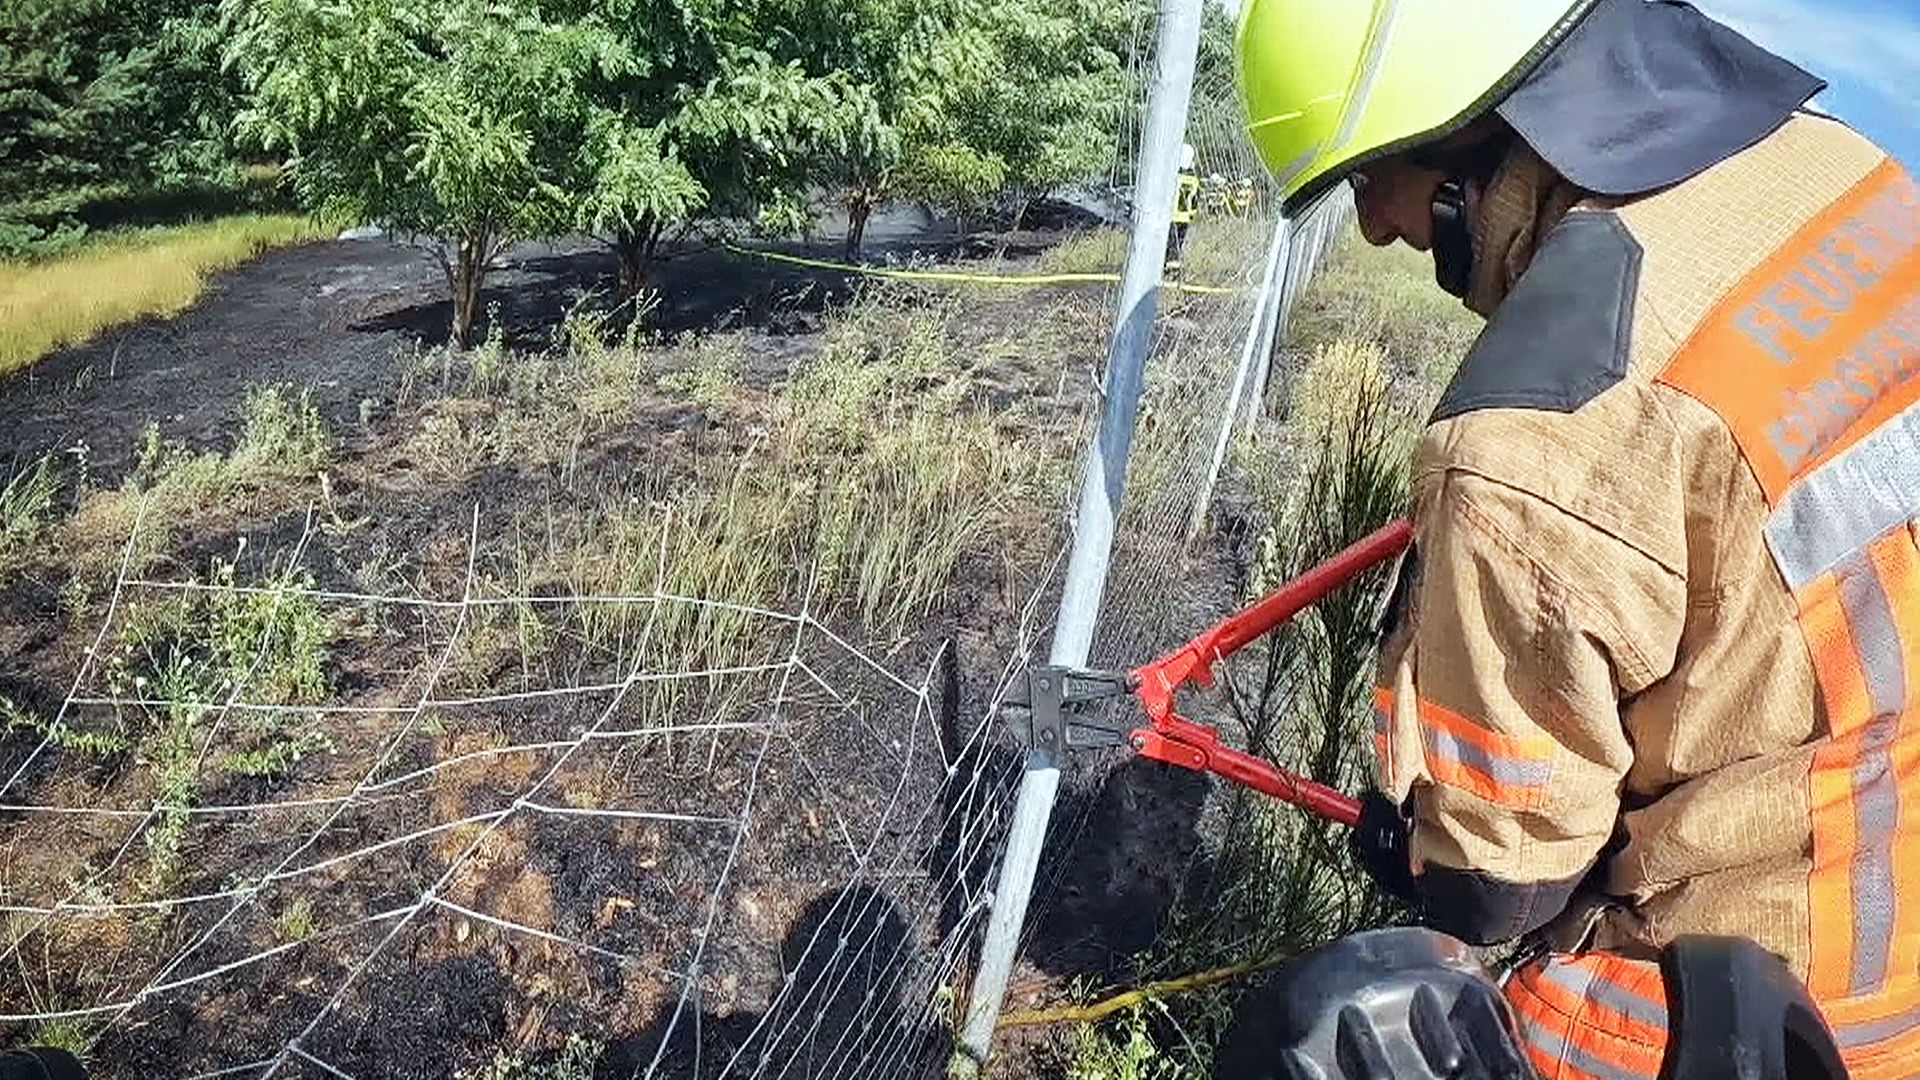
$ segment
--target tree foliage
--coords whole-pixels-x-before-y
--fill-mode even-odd
[[[821,175],[836,188],[849,216],[848,255],[856,255],[866,219],[876,205],[893,198],[917,199],[960,210],[1000,196],[1035,193],[1105,172],[1111,166],[1132,77],[1128,67],[1127,38],[1138,4],[1095,0],[791,0],[782,21],[814,64],[854,74],[872,91],[879,126],[850,153],[824,161]]]
[[[9,0],[0,6],[0,252],[28,249],[81,231],[81,211],[101,199],[145,190],[204,186],[232,180],[228,123],[237,107],[237,83],[220,69],[214,0]]]
[[[526,0],[226,0],[235,30],[228,52],[252,96],[239,127],[264,150],[286,155],[288,174],[305,204],[332,215],[375,222],[426,241],[440,259],[454,303],[450,338],[464,346],[472,331],[486,273],[507,244],[518,238],[563,232],[572,219],[573,197],[557,182],[567,177],[586,109],[580,93],[585,80],[632,67],[633,53],[617,36],[589,21],[555,21]]]
[[[452,338],[470,335],[488,268],[513,240],[574,232],[600,237],[617,253],[623,290],[642,289],[652,262],[698,224],[743,223],[782,233],[806,227],[823,192],[849,208],[851,252],[875,206],[898,197],[965,209],[1099,175],[1110,167],[1133,80],[1127,52],[1142,0],[320,0],[12,0],[0,9],[0,249],[7,245],[9,210],[56,200],[69,208],[105,192],[176,186],[234,174],[244,152],[284,164],[289,189],[314,211],[384,225],[437,251],[453,298]]]

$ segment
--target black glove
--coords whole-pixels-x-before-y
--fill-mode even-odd
[[[1400,807],[1380,792],[1370,792],[1363,798],[1360,820],[1349,836],[1349,847],[1354,857],[1385,891],[1410,906],[1416,906],[1417,890],[1411,870],[1409,846],[1410,824]]]

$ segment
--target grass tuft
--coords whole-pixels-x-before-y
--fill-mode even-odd
[[[544,1060],[532,1057],[521,1051],[497,1051],[490,1063],[476,1070],[465,1071],[457,1075],[456,1080],[592,1080],[603,1051],[601,1045],[572,1034],[558,1053]]]
[[[50,528],[60,488],[60,477],[52,463],[51,454],[40,458],[11,476],[0,490],[0,584],[4,584],[19,567]]]
[[[110,327],[150,315],[172,317],[196,301],[211,274],[239,264],[266,250],[325,238],[331,230],[307,217],[244,215],[202,223],[152,230],[83,246],[70,254],[31,263],[0,263],[0,375],[25,366],[58,349],[84,343]]]
[[[224,511],[242,495],[283,493],[288,481],[313,478],[332,462],[335,443],[308,390],[294,396],[276,386],[254,389],[242,407],[242,431],[231,451],[193,451],[183,445],[163,440],[155,424],[143,431],[133,471],[118,488],[83,491],[71,516],[58,527],[57,544],[69,573],[67,602],[76,609],[112,578],[130,541],[133,547],[129,570],[135,574],[153,565],[190,526],[205,528],[207,519]],[[133,536],[138,521],[141,535]]]

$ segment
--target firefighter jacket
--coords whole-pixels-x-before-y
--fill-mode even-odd
[[[1439,403],[1415,454],[1416,546],[1404,562],[1384,646],[1375,735],[1384,788],[1413,811],[1410,853],[1423,904],[1435,925],[1485,943],[1543,928],[1562,950],[1588,954],[1529,971],[1544,996],[1621,969],[1611,987],[1625,1027],[1660,1010],[1655,951],[1681,934],[1744,934],[1786,958],[1820,1003],[1857,1078],[1920,1074],[1920,340],[1920,187],[1894,160],[1840,123],[1801,113],[1757,144],[1649,197],[1603,200],[1572,189],[1524,147],[1508,157],[1482,203],[1470,304],[1492,318]]]
[[[1199,205],[1202,186],[1200,179],[1196,174],[1183,170],[1178,175],[1178,183],[1175,208],[1172,222],[1176,225],[1190,225],[1194,219]]]

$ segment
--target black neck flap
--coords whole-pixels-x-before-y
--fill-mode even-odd
[[[1496,110],[1556,170],[1575,185],[1603,195],[1625,196],[1654,191],[1690,178],[1769,135],[1827,84],[1687,5],[1675,0],[1603,0]]]

